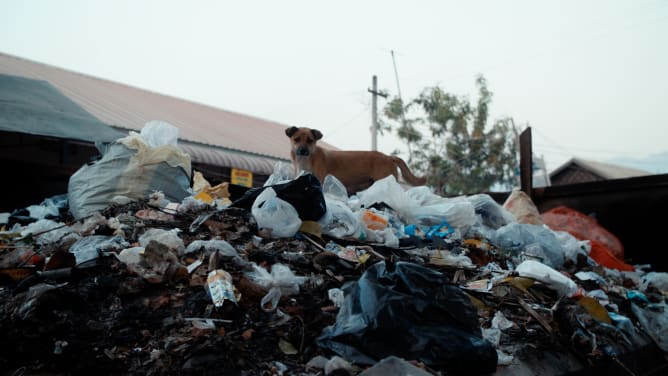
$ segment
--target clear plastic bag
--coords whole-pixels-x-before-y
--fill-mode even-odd
[[[269,312],[274,311],[277,307],[281,297],[286,296],[294,295],[299,293],[299,286],[305,282],[305,277],[296,276],[288,266],[278,263],[273,265],[270,273],[264,268],[252,263],[253,271],[245,274],[248,279],[259,285],[269,292],[261,299],[261,307],[264,311]]]
[[[75,255],[76,264],[79,265],[92,260],[97,259],[101,252],[116,251],[120,251],[128,247],[129,243],[119,236],[109,237],[111,236],[93,235],[78,240],[69,247],[69,252]]]
[[[148,146],[155,148],[167,145],[171,145],[176,146],[178,139],[179,129],[172,125],[166,122],[158,120],[154,120],[147,122],[141,130],[139,135]]]
[[[544,226],[520,223],[511,223],[500,228],[496,231],[494,243],[504,251],[509,252],[511,256],[518,257],[523,254],[535,258],[540,258],[542,262],[554,268],[562,268],[566,252],[563,245],[552,230]]]
[[[476,194],[468,197],[469,202],[474,206],[475,212],[479,217],[482,224],[493,229],[497,229],[509,223],[516,221],[515,217],[487,194]]]
[[[415,220],[411,223],[423,224],[429,226],[437,225],[445,221],[457,229],[462,233],[466,233],[476,222],[475,210],[472,204],[465,199],[461,198],[454,198],[450,199],[443,199],[441,202],[428,205],[420,206],[415,207],[411,212],[411,217]]]
[[[285,162],[279,161],[275,163],[273,172],[272,173],[264,184],[265,187],[283,183],[287,182],[294,179],[295,175],[294,168],[292,164]]]
[[[644,308],[634,303],[631,303],[631,308],[645,332],[649,335],[662,350],[668,352],[668,305],[663,302],[659,303],[646,305]]]
[[[345,202],[348,200],[348,196],[347,191],[345,187],[340,180],[332,175],[327,175],[324,180],[323,185],[323,193],[326,198],[339,200]]]
[[[154,228],[150,228],[141,235],[138,240],[141,247],[146,247],[151,240],[153,240],[164,245],[170,249],[176,251],[179,255],[183,255],[185,248],[183,241],[178,235],[180,230],[178,229],[167,230]]]

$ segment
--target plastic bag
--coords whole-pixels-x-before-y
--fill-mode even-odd
[[[344,202],[327,197],[325,198],[327,210],[326,214],[318,221],[322,228],[322,233],[338,238],[351,237],[362,240],[365,238],[365,233],[360,223],[359,216],[352,211]]]
[[[326,205],[322,190],[321,184],[313,174],[308,173],[302,175],[295,179],[285,183],[274,185],[270,187],[260,187],[251,189],[245,192],[243,196],[233,202],[230,206],[240,208],[251,209],[258,196],[265,190],[271,188],[275,191],[276,196],[293,206],[301,220],[307,221],[317,221],[326,213]]]
[[[177,145],[179,130],[178,128],[166,122],[158,120],[154,120],[147,122],[141,130],[139,134],[142,139],[149,147],[156,148],[169,145],[175,146]]]
[[[475,212],[480,218],[480,223],[493,229],[497,229],[509,223],[515,222],[516,220],[512,213],[511,213],[496,202],[492,197],[487,194],[477,194],[468,196],[468,199],[474,207]]]
[[[543,221],[539,212],[532,200],[526,193],[518,189],[514,189],[504,203],[502,207],[507,210],[516,218],[517,222],[521,223],[537,225],[542,225]]]
[[[96,259],[97,259],[101,252],[116,251],[120,251],[128,247],[129,243],[119,236],[109,237],[111,236],[93,235],[78,240],[70,246],[69,251],[70,253],[74,254],[77,265]]]
[[[164,245],[168,248],[175,251],[180,255],[183,255],[185,248],[183,241],[178,235],[180,230],[178,229],[167,230],[154,228],[149,228],[138,239],[140,246],[146,247],[151,240],[154,240],[159,243]]]
[[[625,263],[613,255],[610,250],[601,243],[595,240],[590,240],[590,249],[589,256],[597,263],[607,268],[614,269],[621,271],[632,272],[636,269],[631,265]]]
[[[362,364],[372,364],[390,355],[422,361],[428,365],[446,369],[448,372],[474,374],[494,371],[497,364],[496,350],[490,343],[482,339],[476,310],[468,297],[458,287],[451,285],[443,274],[416,264],[401,262],[394,264],[379,262],[368,268],[358,281],[350,282],[344,286],[345,300],[334,325],[325,328],[317,341],[318,345],[331,350],[346,359]]]
[[[68,185],[68,196],[70,211],[77,220],[109,206],[115,196],[124,196],[137,200],[146,198],[155,191],[162,191],[166,199],[172,202],[179,202],[191,194],[190,184],[191,166],[190,157],[172,144],[156,147],[149,146],[138,133],[132,132],[130,136],[118,140],[107,147],[100,160],[83,166],[70,177]],[[161,142],[157,136],[152,142]]]
[[[274,168],[272,174],[268,177],[263,186],[267,187],[268,186],[285,183],[295,178],[294,166],[290,163],[279,161],[274,164]]]
[[[443,201],[444,198],[432,192],[430,188],[426,186],[420,186],[416,187],[412,187],[406,191],[406,195],[420,205],[428,205],[437,204]]]
[[[299,286],[305,282],[305,277],[295,276],[288,266],[281,264],[274,264],[271,269],[271,274],[264,268],[252,263],[254,271],[245,274],[248,279],[256,283],[269,292],[261,299],[261,307],[264,311],[269,312],[274,311],[277,307],[280,299],[283,295],[287,296],[294,295],[299,293]]]
[[[546,265],[533,260],[527,260],[518,265],[515,270],[520,276],[535,279],[545,284],[552,289],[558,292],[560,296],[571,296],[576,293],[578,289],[576,283],[558,271],[553,269]]]
[[[519,223],[511,223],[498,229],[495,235],[494,243],[500,248],[514,256],[527,256],[541,259],[542,262],[554,268],[562,268],[566,252],[563,245],[556,236],[552,230],[543,226]]]
[[[73,229],[64,223],[55,221],[48,219],[40,219],[21,228],[21,236],[25,237],[32,234],[37,244],[42,245],[54,243],[73,233]]]
[[[559,206],[542,213],[542,220],[551,228],[556,231],[564,231],[568,232],[580,240],[593,240],[597,241],[607,248],[613,255],[620,260],[624,260],[624,249],[622,243],[618,238],[603,227],[593,218],[578,211],[564,206]]]
[[[327,199],[333,199],[338,200],[346,202],[348,198],[347,190],[341,181],[332,175],[327,175],[324,180],[323,185],[323,193]]]
[[[664,272],[650,272],[641,277],[641,288],[644,292],[651,285],[665,293],[668,292],[668,273]]]
[[[225,240],[215,239],[209,240],[196,240],[190,243],[185,250],[184,254],[189,254],[197,251],[203,248],[208,255],[217,251],[218,251],[220,255],[228,257],[236,257],[239,255],[235,248]]]
[[[295,208],[289,203],[277,197],[273,188],[269,187],[261,192],[257,197],[251,208],[251,212],[257,223],[260,229],[270,229],[272,238],[290,237],[294,236],[301,226],[302,222]]]
[[[215,253],[222,260],[230,260],[239,266],[246,266],[248,263],[245,259],[241,257],[235,248],[225,240],[215,239],[210,240],[196,240],[191,242],[185,250],[184,254],[189,254],[204,249],[205,255],[210,256]]]
[[[411,211],[412,217],[415,218],[415,223],[431,226],[437,225],[445,221],[457,229],[464,235],[468,230],[476,221],[475,211],[471,203],[464,199],[453,198],[444,201],[438,204],[417,207]]]
[[[644,330],[662,350],[668,352],[668,306],[663,302],[656,304],[648,304],[643,308],[634,303],[631,303],[631,307],[632,311],[637,318],[640,324]]]
[[[27,207],[30,217],[37,219],[56,218],[60,216],[61,210],[68,207],[67,197],[66,193],[61,195],[57,195],[43,200],[40,205],[32,205]]]
[[[363,208],[369,208],[377,203],[384,203],[397,212],[404,218],[409,214],[411,208],[418,204],[411,199],[406,195],[404,190],[398,183],[392,174],[382,179],[376,181],[367,189],[356,193]]]

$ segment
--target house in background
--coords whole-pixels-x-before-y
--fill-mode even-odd
[[[94,142],[107,142],[116,135],[125,135],[130,131],[140,131],[147,122],[154,120],[164,121],[179,128],[178,148],[190,155],[193,169],[201,171],[212,184],[231,180],[233,173],[252,174],[252,186],[261,186],[273,170],[276,162],[290,162],[289,143],[284,131],[287,125],[169,96],[9,55],[0,53],[0,75],[6,78],[0,91],[0,158],[5,174],[5,193],[0,200],[0,212],[38,203],[45,197],[66,192],[69,176],[98,153]],[[27,92],[17,94],[19,89],[25,89],[30,86]]]
[[[551,185],[564,185],[627,178],[653,175],[646,171],[617,165],[587,160],[573,157],[569,160],[554,170],[549,174]]]

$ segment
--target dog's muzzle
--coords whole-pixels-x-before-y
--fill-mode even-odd
[[[310,153],[309,149],[306,147],[298,147],[296,151],[296,155],[303,156],[308,156]]]

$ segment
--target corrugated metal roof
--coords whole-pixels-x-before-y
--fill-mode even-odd
[[[190,155],[192,161],[217,166],[226,166],[239,169],[248,170],[258,174],[270,175],[273,171],[276,160],[264,157],[246,155],[231,151],[225,151],[215,148],[202,145],[194,145],[180,142],[178,146],[182,151]]]
[[[213,147],[195,151],[199,146],[189,146],[192,152],[198,156],[192,159],[208,160],[233,159],[245,158],[244,153],[250,153],[251,158],[248,163],[264,170],[265,162],[261,157],[289,160],[289,142],[284,132],[286,125],[201,104],[74,72],[2,53],[0,53],[0,73],[16,75],[48,81],[72,100],[103,122],[116,127],[139,131],[149,120],[160,120],[165,121],[179,128],[179,138],[200,145],[209,145]],[[216,150],[216,146],[220,148],[217,154],[204,155],[206,150]],[[236,150],[238,156],[220,156]]]

